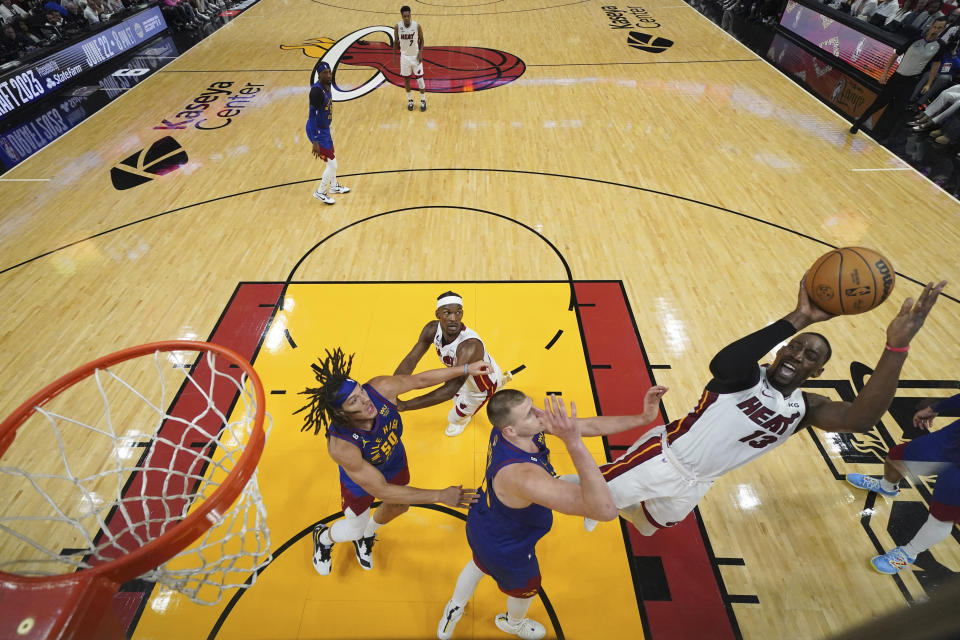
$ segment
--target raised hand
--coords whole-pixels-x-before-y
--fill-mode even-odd
[[[548,427],[546,431],[562,439],[566,443],[580,440],[581,433],[577,418],[577,412],[575,403],[571,402],[571,414],[568,415],[563,399],[559,396],[551,395],[544,400],[544,414]]]
[[[644,404],[644,417],[649,417],[648,422],[653,420],[659,412],[659,406],[661,398],[669,389],[662,385],[655,385],[650,388],[645,395]]]
[[[481,360],[470,364],[467,370],[469,375],[473,376],[480,375],[488,375],[493,373],[493,369],[491,365]]]
[[[439,502],[446,505],[457,508],[467,508],[478,500],[477,491],[474,489],[463,489],[461,484],[457,486],[451,486],[441,491]]]
[[[810,298],[805,285],[806,274],[801,280],[799,288],[797,305],[794,312],[807,319],[807,324],[828,320],[836,316],[825,311],[816,305]]]
[[[932,421],[938,414],[929,406],[928,406],[916,412],[913,417],[913,424],[918,428],[929,431],[932,426]]]
[[[899,348],[908,347],[910,342],[922,326],[926,318],[947,282],[942,280],[939,284],[928,282],[915,304],[913,298],[909,298],[905,301],[896,317],[892,320],[887,329],[887,343],[890,347]]]

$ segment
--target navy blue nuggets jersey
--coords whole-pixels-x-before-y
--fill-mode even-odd
[[[332,121],[332,93],[323,87],[322,83],[318,83],[311,86],[309,101],[309,114],[306,129],[307,136],[313,142],[322,142],[329,137],[329,128]]]
[[[367,383],[362,386],[377,410],[373,429],[369,431],[360,430],[337,423],[331,423],[328,432],[328,436],[342,439],[358,447],[364,460],[376,467],[386,478],[390,478],[406,466],[405,450],[401,439],[403,428],[401,417],[395,405],[386,399]],[[362,488],[351,480],[346,472],[340,467],[341,482],[350,488],[365,494]]]
[[[479,499],[469,510],[466,527],[468,541],[480,566],[496,579],[502,590],[505,586],[498,573],[505,570],[508,574],[527,573],[536,567],[534,545],[552,528],[553,514],[549,508],[535,504],[519,509],[510,508],[500,502],[493,489],[493,480],[497,472],[510,464],[523,463],[533,463],[542,467],[553,476],[555,472],[549,461],[549,450],[546,446],[543,432],[533,438],[539,450],[535,453],[527,453],[508,442],[494,427],[490,436],[488,456],[484,485],[479,492]]]

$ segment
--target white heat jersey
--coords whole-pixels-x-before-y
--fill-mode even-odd
[[[712,479],[745,464],[785,442],[799,426],[806,412],[806,406],[802,391],[798,389],[786,398],[768,382],[767,367],[763,365],[759,382],[749,389],[732,393],[718,393],[705,390],[697,407],[683,418],[666,426],[670,450],[683,465],[700,478]]]
[[[445,366],[450,367],[457,365],[456,358],[457,349],[462,342],[468,339],[476,339],[483,343],[478,334],[461,323],[461,330],[457,337],[447,345],[443,343],[443,333],[439,323],[438,324],[434,340],[435,347],[438,356]],[[470,376],[465,384],[474,391],[485,391],[494,385],[499,384],[501,373],[500,369],[484,345],[484,361],[492,367],[494,371],[490,376]],[[465,363],[459,363],[460,367]]]
[[[397,26],[400,51],[402,55],[410,57],[416,57],[419,51],[419,36],[418,23],[412,19],[408,28],[401,20]]]

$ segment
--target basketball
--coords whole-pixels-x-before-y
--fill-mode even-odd
[[[820,257],[807,272],[804,283],[810,299],[823,310],[835,315],[851,315],[866,312],[876,307],[888,298],[895,285],[895,275],[893,266],[886,258],[871,249],[860,247],[845,247],[828,252]]]

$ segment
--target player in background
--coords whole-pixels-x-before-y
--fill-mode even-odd
[[[300,393],[310,396],[310,402],[294,413],[305,412],[302,431],[312,430],[316,436],[325,425],[328,451],[339,467],[344,517],[329,527],[320,523],[313,530],[314,551],[313,564],[319,575],[329,575],[331,568],[331,552],[334,543],[352,541],[360,567],[368,570],[373,568],[372,550],[376,532],[380,527],[408,510],[410,504],[442,503],[454,507],[466,507],[476,500],[475,491],[456,486],[436,490],[409,487],[409,470],[402,440],[403,422],[396,408],[397,394],[440,384],[459,374],[484,375],[490,373],[490,366],[483,362],[463,366],[463,371],[445,368],[408,376],[377,376],[362,385],[349,377],[353,356],[348,359],[338,347],[318,364],[311,365],[319,387],[307,389]],[[371,516],[370,509],[375,499],[383,500],[380,506]]]
[[[421,95],[420,106],[420,112],[425,111],[427,107],[425,97],[425,86],[423,75],[422,57],[424,45],[423,31],[420,25],[411,19],[411,10],[409,6],[403,5],[400,10],[402,20],[394,27],[393,62],[396,66],[398,53],[400,57],[400,73],[404,80],[404,86],[408,102],[407,109],[411,111],[415,108],[410,89],[410,78],[412,74],[415,78]]]
[[[484,361],[491,366],[491,373],[481,376],[470,376],[460,375],[440,387],[420,397],[398,401],[398,409],[402,411],[415,410],[435,405],[453,399],[453,405],[448,415],[448,425],[445,431],[446,436],[454,437],[463,432],[473,416],[497,390],[511,379],[509,372],[504,374],[489,353],[479,335],[461,322],[463,315],[462,297],[451,291],[446,291],[438,297],[435,313],[437,320],[428,322],[422,330],[417,342],[395,371],[394,375],[410,375],[425,353],[433,346],[438,356],[445,366],[460,368],[465,364]]]
[[[448,640],[483,575],[490,575],[507,597],[507,611],[496,616],[494,622],[503,631],[527,640],[537,640],[545,635],[545,626],[525,616],[540,587],[541,577],[534,545],[552,528],[553,511],[603,520],[616,519],[617,511],[597,466],[581,437],[610,435],[652,422],[659,416],[660,398],[668,389],[654,385],[645,395],[643,413],[638,415],[577,418],[576,405],[572,402],[569,416],[562,399],[554,396],[544,401],[545,410],[536,409],[531,399],[519,390],[509,389],[497,392],[488,404],[487,415],[492,425],[483,487],[468,513],[466,533],[472,556],[459,575],[453,594],[439,621],[437,635],[440,640]],[[560,437],[581,479],[579,485],[562,481],[556,477],[545,441],[544,433]]]
[[[933,433],[929,433],[891,448],[885,460],[883,478],[878,479],[862,474],[847,474],[846,478],[849,483],[859,488],[893,497],[899,493],[898,483],[908,472],[914,476],[938,475],[932,495],[929,517],[914,537],[908,542],[872,559],[871,564],[879,573],[894,574],[914,562],[919,554],[950,536],[955,523],[960,521],[960,419]],[[942,412],[956,412],[960,407],[960,394],[938,401],[917,412],[912,419],[916,427],[929,431],[934,417]]]
[[[916,335],[947,282],[927,284],[916,303],[909,297],[886,329],[886,345],[870,379],[853,402],[834,401],[825,396],[799,390],[808,379],[819,376],[832,353],[827,338],[817,333],[794,334],[812,324],[834,317],[813,304],[801,281],[796,308],[780,320],[734,342],[720,351],[709,364],[712,375],[697,405],[689,414],[663,427],[653,429],[638,440],[619,458],[600,467],[621,515],[646,536],[683,521],[719,477],[776,448],[804,426],[815,426],[831,432],[865,432],[871,430],[892,402],[911,339]],[[772,365],[758,365],[758,361],[784,340]],[[596,523],[586,522],[588,530]]]
[[[314,197],[329,205],[335,204],[335,200],[330,194],[348,193],[350,189],[339,184],[337,180],[337,161],[334,154],[334,147],[330,130],[332,119],[332,72],[328,63],[319,64],[319,82],[311,86],[309,97],[309,113],[306,129],[307,135],[312,144],[312,152],[315,157],[323,159],[326,166],[319,185],[314,193]]]

